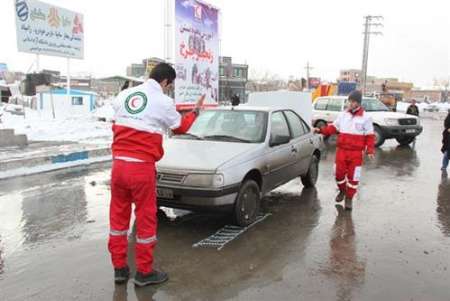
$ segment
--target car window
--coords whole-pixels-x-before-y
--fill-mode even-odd
[[[326,110],[328,102],[328,99],[326,98],[321,98],[317,100],[314,107],[316,111],[317,110]]]
[[[328,103],[327,110],[328,111],[333,111],[340,112],[342,109],[342,100],[340,99],[330,99]]]
[[[306,134],[311,132],[311,129],[302,118],[301,120],[305,133]]]
[[[258,111],[225,110],[206,110],[200,114],[188,132],[190,135],[194,135],[200,138],[205,138],[215,140],[223,140],[227,138],[237,138],[234,140],[243,140],[256,143],[263,142],[267,132],[267,113]],[[185,139],[188,137],[183,137],[181,138]]]
[[[275,138],[277,136],[290,136],[289,128],[283,113],[280,111],[278,112],[274,112],[271,117],[271,139]]]
[[[306,134],[307,132],[305,129],[301,119],[298,115],[291,111],[285,111],[285,114],[287,118],[291,131],[292,136],[293,138],[297,138],[301,136]]]
[[[363,107],[365,111],[369,112],[380,111],[389,111],[389,110],[380,100],[372,98],[363,98],[362,103],[362,107]]]

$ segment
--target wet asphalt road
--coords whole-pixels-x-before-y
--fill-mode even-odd
[[[304,190],[297,179],[265,197],[267,211],[273,214],[221,250],[191,247],[193,244],[210,235],[229,222],[227,217],[194,214],[181,217],[173,221],[161,217],[159,228],[159,242],[156,254],[156,265],[169,273],[171,281],[162,286],[137,289],[129,282],[128,286],[114,286],[112,279],[112,272],[106,247],[109,192],[109,165],[98,165],[92,168],[56,172],[8,180],[0,181],[0,300],[285,300],[450,300],[450,178],[442,178],[439,170],[441,158],[439,151],[440,145],[441,121],[424,121],[425,132],[421,135],[414,148],[398,148],[395,142],[388,142],[377,154],[376,161],[367,163],[363,173],[363,179],[353,213],[342,212],[334,203],[335,187],[333,177],[333,149],[321,164],[320,178],[316,190]],[[130,259],[134,253],[130,247]]]

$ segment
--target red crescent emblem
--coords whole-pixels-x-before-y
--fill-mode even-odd
[[[135,97],[130,101],[132,102],[130,102],[132,107],[135,108],[137,107],[135,103],[136,100],[137,102],[138,98],[139,97]]]

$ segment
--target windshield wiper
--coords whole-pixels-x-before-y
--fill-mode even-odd
[[[185,133],[181,135],[177,135],[178,137],[187,136],[191,138],[193,138],[197,140],[204,140],[203,138],[194,134],[189,133]]]
[[[251,143],[252,141],[245,139],[239,138],[234,136],[226,135],[209,135],[202,138],[207,139],[218,139],[229,140],[246,143]]]

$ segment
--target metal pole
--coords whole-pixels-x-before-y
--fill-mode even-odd
[[[71,104],[70,91],[70,83],[71,85],[70,78],[70,58],[67,58],[67,81],[66,86],[67,96],[67,100],[69,105]]]
[[[363,50],[363,57],[361,73],[361,83],[360,83],[362,92],[364,95],[366,88],[367,74],[368,54],[369,39],[369,35],[370,29],[369,31],[370,23],[370,16],[366,16],[365,19],[364,41]]]
[[[173,24],[172,15],[172,8],[173,10],[172,4],[173,0],[165,0],[164,7],[164,52],[165,61],[168,63],[172,63],[172,53],[173,33],[172,28]]]
[[[309,62],[308,60],[306,67],[305,66],[306,71],[307,83],[307,89],[309,92],[310,88],[310,70],[314,68],[310,66]]]

